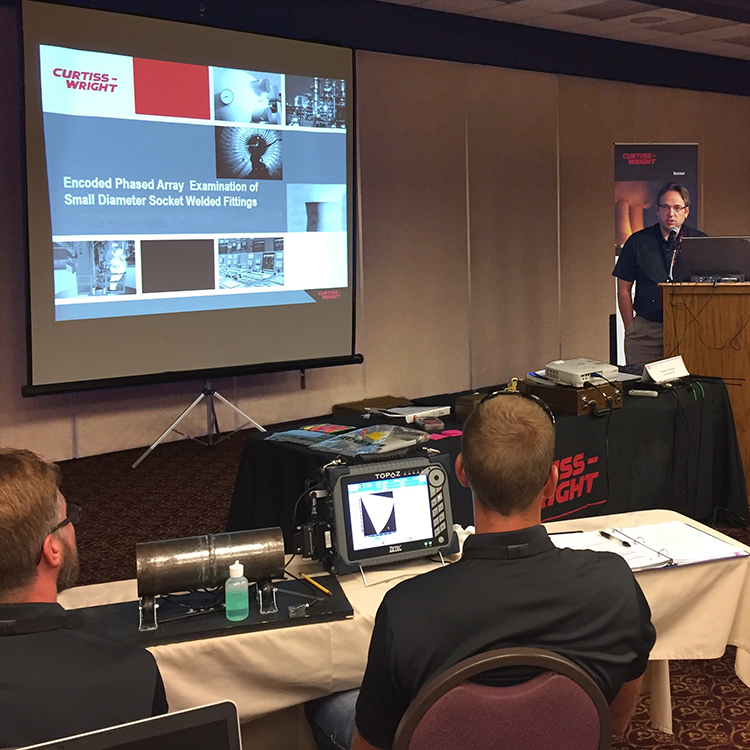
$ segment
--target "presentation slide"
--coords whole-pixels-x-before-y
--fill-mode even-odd
[[[352,55],[348,50],[90,10],[25,2],[23,6],[26,65],[30,297],[32,316],[30,385],[142,376],[159,373],[294,363],[353,355],[352,185]],[[172,44],[160,44],[168,31]],[[195,336],[208,337],[205,347]]]

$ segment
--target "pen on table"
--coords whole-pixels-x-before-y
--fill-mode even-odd
[[[299,576],[309,583],[329,596],[332,596],[332,592],[328,589],[304,573],[300,573]]]
[[[602,530],[599,531],[601,536],[609,540],[616,541],[627,547],[631,547],[632,546],[630,542],[620,539]]]

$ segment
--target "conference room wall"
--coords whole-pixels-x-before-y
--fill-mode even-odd
[[[580,78],[559,77],[560,204],[560,232],[561,350],[566,357],[588,356],[608,361],[608,318],[615,308],[615,285],[611,273],[614,261],[613,143],[635,141],[634,105],[635,88],[629,84],[598,81]]]
[[[726,95],[718,96],[712,93],[703,93],[702,98],[702,110],[705,124],[701,152],[703,171],[701,202],[701,228],[713,235],[750,235],[750,101],[747,97]]]
[[[615,141],[688,140],[700,142],[703,227],[709,231],[750,234],[750,145],[745,137],[750,123],[750,100],[744,97],[686,92],[372,53],[360,53],[358,82],[361,209],[358,320],[358,350],[364,353],[366,365],[308,371],[306,390],[301,390],[297,372],[218,380],[217,389],[263,424],[324,414],[335,402],[388,393],[416,396],[497,382],[559,355],[607,357],[606,317],[614,310],[612,269],[612,145]],[[25,379],[25,345],[20,109],[7,105],[0,126],[0,257],[0,444],[27,445],[56,460],[149,444],[198,393],[201,384],[195,382],[23,399],[19,390]],[[20,99],[14,6],[0,5],[0,85],[8,98]],[[183,430],[195,435],[205,431],[205,412],[197,409]],[[234,427],[238,419],[219,406],[221,427]],[[676,137],[665,123],[678,117],[687,123]]]
[[[546,74],[478,66],[463,66],[468,70],[467,100],[467,171],[469,188],[468,227],[470,278],[471,363],[472,387],[494,384],[514,376],[522,378],[529,369],[540,367],[559,356],[560,334],[558,282],[557,76]]]
[[[360,290],[364,313],[359,339],[365,358],[364,369],[367,395],[396,394],[414,396],[468,388],[470,374],[466,205],[465,91],[469,69],[462,65],[423,59],[371,53],[357,53],[357,95],[363,286]]]

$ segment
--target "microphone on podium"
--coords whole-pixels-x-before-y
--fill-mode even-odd
[[[678,244],[677,240],[680,233],[680,227],[674,226],[670,228],[670,229],[667,241],[667,251],[672,250],[672,255],[669,269],[668,280],[670,282],[674,281],[673,276],[673,272],[676,259],[676,255]]]

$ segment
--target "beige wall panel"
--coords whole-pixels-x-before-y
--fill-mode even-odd
[[[641,143],[698,143],[699,189],[704,192],[702,188],[704,156],[701,145],[705,134],[702,92],[679,89],[668,89],[650,86],[633,85],[635,100],[635,141]],[[688,223],[693,226],[702,225],[704,220],[703,207],[699,205],[700,215],[690,217]],[[720,122],[717,129],[721,130]]]
[[[700,148],[702,172],[701,211],[701,229],[712,235],[750,235],[750,98],[710,93],[704,93],[702,97],[703,137]]]
[[[20,110],[15,106],[20,68],[16,39],[16,9],[8,5],[0,6],[0,89],[10,96],[0,120],[0,268],[0,397],[0,445],[31,448],[52,460],[69,457],[72,421],[70,396],[46,396],[30,399],[21,397],[21,387],[26,381],[25,356],[25,279],[23,209],[23,190]]]
[[[331,413],[332,404],[364,399],[363,369],[360,364],[342,367],[313,369],[306,370],[306,388],[302,390],[299,371],[252,376],[237,379],[236,400],[223,393],[244,412],[262,425],[266,425],[294,419],[303,419]]]
[[[76,438],[76,455],[84,456],[151,445],[201,393],[203,381],[184,382],[83,392],[75,394]],[[181,423],[177,428],[186,435],[201,436],[206,435],[206,409],[202,402]],[[235,425],[227,407],[217,404],[217,415],[222,429],[233,429]],[[219,392],[228,397],[232,383],[231,378],[212,382]],[[165,442],[180,439],[181,435],[172,432],[165,438]]]
[[[660,87],[630,84],[634,91],[634,113],[635,119],[634,142],[643,143],[699,143],[703,134],[702,92],[679,89],[668,89]]]
[[[561,285],[561,353],[564,358],[584,356],[609,361],[608,316],[615,311],[615,284],[611,274],[614,264],[614,164],[613,143],[634,141],[634,89],[627,84],[568,77],[559,77]]]
[[[557,357],[559,336],[558,308],[556,130],[557,78],[551,75],[472,66],[469,87],[469,159],[470,195],[472,388],[493,384],[515,375],[519,376]]]
[[[364,317],[360,340],[365,358],[366,388],[369,397],[391,393],[413,397],[469,387],[469,348],[467,302],[464,91],[469,68],[462,65],[362,52],[357,58],[363,265]]]

